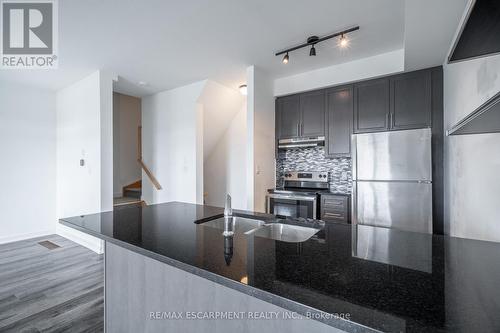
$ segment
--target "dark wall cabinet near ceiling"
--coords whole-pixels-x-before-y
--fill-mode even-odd
[[[301,136],[323,136],[325,133],[324,127],[325,121],[325,91],[323,90],[305,93],[300,95],[300,105],[302,121],[301,124]]]
[[[351,153],[351,134],[432,127],[432,108],[433,98],[432,73],[433,69],[426,69],[413,72],[405,73],[382,78],[364,81],[348,85],[277,98],[276,103],[276,121],[277,139],[282,139],[306,136],[314,136],[325,135],[325,149],[327,157],[349,157]]]
[[[277,136],[279,139],[299,137],[300,135],[300,99],[299,95],[294,95],[277,99],[276,116],[276,124]]]
[[[390,102],[390,88],[389,79],[385,78],[383,79],[372,80],[358,83],[354,85],[354,132],[357,133],[383,131],[389,130]]]
[[[410,129],[430,127],[432,110],[431,96],[432,92],[431,87],[431,70],[422,71],[412,72],[392,77],[390,80],[391,86],[391,99],[390,103],[391,107],[391,129],[399,130],[400,129]]]
[[[330,157],[349,157],[351,153],[351,138],[352,130],[353,108],[353,89],[351,85],[348,86],[335,88],[327,90],[327,94],[326,141],[326,154]]]
[[[277,123],[277,138],[282,139],[312,136],[324,136],[325,112],[325,94],[324,90],[320,90],[296,95],[289,96],[277,99],[277,113],[276,117]]]
[[[431,127],[431,70],[420,70],[422,71],[411,72],[380,79],[367,81],[354,84],[354,133],[360,133],[410,129]]]

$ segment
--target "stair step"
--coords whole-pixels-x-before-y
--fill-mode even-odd
[[[126,191],[128,191],[141,192],[141,188],[125,188]]]
[[[128,197],[140,199],[141,197],[142,192],[140,188],[139,189],[135,189],[136,188],[132,189],[125,189],[123,194],[124,194],[125,197]]]
[[[114,205],[115,207],[119,206],[135,204],[142,204],[142,200],[140,199],[128,196],[124,197],[122,197],[114,198]]]

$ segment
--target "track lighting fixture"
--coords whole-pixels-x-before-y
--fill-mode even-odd
[[[342,48],[344,48],[348,46],[348,41],[347,36],[346,38],[344,34],[342,34],[339,40],[339,46]]]
[[[310,56],[316,56],[316,51],[314,46],[313,44],[310,50],[309,55]]]
[[[283,58],[282,62],[285,64],[287,64],[289,62],[289,58],[288,51]]]
[[[344,48],[348,46],[349,42],[346,36],[349,33],[354,31],[359,30],[359,25],[351,28],[338,32],[322,37],[315,36],[311,36],[307,39],[306,43],[295,46],[275,53],[276,56],[280,55],[285,54],[282,60],[283,63],[286,64],[289,62],[289,52],[297,50],[306,47],[310,46],[311,48],[309,54],[311,56],[316,56],[316,52],[315,45],[321,42],[332,38],[339,37],[338,43],[339,47]]]

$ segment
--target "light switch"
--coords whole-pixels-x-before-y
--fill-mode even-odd
[[[85,160],[84,159],[80,159],[80,166],[82,166],[82,168],[85,164]]]

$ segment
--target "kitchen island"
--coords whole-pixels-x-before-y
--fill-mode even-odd
[[[307,220],[282,220],[271,215],[239,211],[233,212],[236,217],[256,219],[266,223],[281,223],[315,228],[320,230],[307,240],[300,242],[285,242],[262,236],[257,233],[237,232],[229,239],[213,221],[223,216],[223,208],[172,202],[144,207],[135,207],[97,214],[61,219],[60,223],[105,240],[105,324],[107,332],[162,332],[167,331],[230,332],[250,331],[267,332],[373,332],[378,331],[401,332],[431,331],[441,332],[500,331],[500,289],[496,286],[500,278],[500,244],[495,243],[400,231],[382,228]]]

